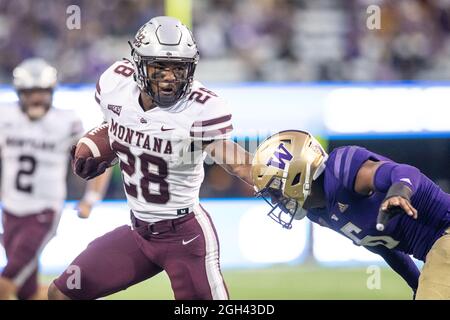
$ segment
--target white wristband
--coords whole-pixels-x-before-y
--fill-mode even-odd
[[[101,200],[102,197],[100,193],[96,191],[91,190],[86,192],[83,198],[83,201],[85,201],[91,205],[94,205],[97,201]]]

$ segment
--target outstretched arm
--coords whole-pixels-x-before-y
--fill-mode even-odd
[[[88,181],[86,187],[85,192],[83,197],[77,205],[78,215],[81,218],[89,218],[93,205],[97,202],[103,199],[105,193],[110,180],[111,175],[113,168],[108,168],[103,174],[93,179]]]
[[[417,220],[417,210],[411,205],[411,197],[417,189],[420,183],[421,177],[420,171],[416,168],[405,164],[399,164],[391,162],[380,162],[368,160],[360,167],[355,182],[354,190],[358,193],[368,195],[375,191],[386,193],[386,196],[381,205],[377,221],[377,230],[383,231],[390,218],[396,213],[403,212]]]
[[[408,284],[415,294],[418,286],[418,281],[420,274],[420,272],[416,265],[413,261],[411,257],[401,252],[394,250],[389,249],[381,245],[376,246],[365,246],[366,249],[381,256],[391,268],[405,280]]]
[[[238,177],[250,185],[254,185],[251,178],[251,167],[252,155],[236,143],[230,140],[216,140],[206,145],[204,149],[216,163],[220,165],[228,172]]]

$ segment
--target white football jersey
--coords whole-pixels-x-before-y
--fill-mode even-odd
[[[95,98],[102,108],[105,120],[109,125],[110,144],[119,157],[125,191],[129,205],[137,218],[149,222],[176,218],[189,212],[199,203],[199,190],[204,177],[203,162],[206,156],[201,147],[203,141],[229,138],[232,130],[231,113],[224,101],[214,93],[208,90],[199,82],[195,81],[189,94],[174,106],[165,109],[157,107],[145,112],[139,104],[140,91],[133,79],[133,67],[126,59],[115,63],[103,73],[97,84]]]
[[[32,122],[20,109],[18,105],[0,106],[1,111],[0,126],[0,150],[2,163],[1,182],[1,200],[4,208],[13,214],[23,216],[38,213],[44,209],[53,209],[57,212],[61,211],[66,195],[66,178],[70,145],[75,143],[83,132],[83,128],[80,120],[73,111],[51,108],[43,118]]]

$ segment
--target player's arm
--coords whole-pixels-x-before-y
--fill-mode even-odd
[[[117,67],[121,65],[121,62],[116,62],[106,70],[99,78],[96,84],[94,95],[94,99],[99,106],[103,116],[103,122],[98,126],[100,126],[107,122],[107,118],[108,110],[104,102],[102,104],[102,98],[104,94],[113,91],[121,80],[122,75],[114,71]],[[73,164],[73,169],[74,173],[84,179],[89,180],[93,179],[103,174],[108,169],[109,165],[105,162],[98,162],[91,158],[82,158],[76,159],[75,156],[76,146],[73,145],[70,152]],[[110,180],[106,175],[103,179]]]
[[[202,107],[191,128],[190,135],[195,143],[202,142],[201,147],[215,162],[223,167],[228,172],[238,177],[247,183],[253,185],[251,177],[251,165],[252,155],[239,145],[230,139],[233,128],[232,121],[232,115],[225,101],[221,99],[214,93],[202,87],[198,93],[208,97],[207,107]]]
[[[250,185],[252,185],[251,172],[251,167],[252,155],[243,148],[240,145],[229,139],[222,139],[220,140],[216,140],[212,142],[204,144],[204,149],[213,160],[224,168],[228,172],[238,177]]]
[[[386,193],[386,196],[380,207],[380,213],[377,220],[377,229],[382,231],[393,213],[398,213],[400,210],[417,220],[417,210],[411,205],[411,198],[418,187],[420,183],[421,177],[420,171],[416,168],[405,164],[399,164],[392,162],[388,162],[367,160],[362,165],[357,174],[354,187],[355,192],[365,195],[368,195],[375,191]]]
[[[366,249],[381,256],[391,268],[405,280],[408,284],[415,294],[418,286],[418,280],[420,275],[420,271],[410,256],[396,250],[392,250],[382,245],[376,246],[365,246]]]
[[[77,206],[78,216],[81,218],[89,218],[92,208],[98,201],[102,200],[104,196],[112,174],[112,168],[109,168],[101,175],[88,181],[86,187],[85,192],[83,197],[80,201]]]

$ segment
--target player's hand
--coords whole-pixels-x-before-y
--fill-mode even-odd
[[[417,210],[413,207],[409,201],[399,196],[395,196],[387,199],[383,202],[381,206],[381,210],[386,211],[392,208],[398,207],[402,209],[406,214],[414,218],[415,219],[417,219]]]
[[[73,169],[74,173],[84,179],[89,180],[98,176],[104,173],[109,166],[109,164],[105,161],[98,163],[94,158],[90,157],[88,158],[78,158],[74,160],[73,165]]]
[[[73,172],[77,175],[84,179],[89,180],[98,176],[104,173],[109,166],[109,164],[105,161],[98,163],[95,159],[91,157],[87,158],[76,158],[75,155],[76,149],[76,145],[72,145],[70,152],[70,156],[72,161]]]
[[[78,217],[85,219],[89,217],[91,213],[92,209],[92,204],[91,204],[86,201],[81,200],[78,204],[77,203],[76,209],[78,213]]]
[[[72,163],[75,159],[76,145],[72,145],[70,152],[70,156]]]
[[[387,199],[381,204],[377,219],[377,223],[376,227],[378,231],[383,231],[388,223],[395,215],[400,214],[406,214],[417,220],[417,210],[413,207],[409,201],[399,196],[395,196]]]

